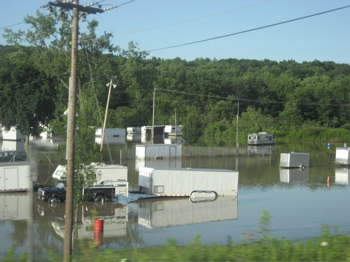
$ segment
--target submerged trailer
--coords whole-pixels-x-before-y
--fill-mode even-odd
[[[136,159],[161,159],[172,158],[181,157],[182,155],[182,145],[172,144],[146,144],[144,145],[136,145],[135,151],[136,157]]]
[[[25,161],[21,162],[9,162],[0,164],[0,192],[21,192],[30,190],[32,188],[31,183],[32,183],[31,178],[31,168],[29,163]]]
[[[346,166],[350,165],[350,148],[348,147],[337,147],[336,149],[335,164],[340,165],[344,165]]]
[[[248,134],[248,145],[254,145],[258,146],[263,145],[261,146],[267,145],[271,145],[275,144],[275,140],[273,134],[271,134],[264,132],[258,132],[260,133],[256,133]]]
[[[212,195],[219,196],[236,196],[238,188],[238,179],[239,173],[236,171],[221,169],[174,168],[164,168],[144,167],[140,167],[139,172],[139,181],[140,191],[146,195],[161,196],[180,196],[203,197]]]
[[[290,153],[281,153],[280,156],[280,167],[283,168],[304,168],[309,167],[309,153],[302,153],[292,152]]]

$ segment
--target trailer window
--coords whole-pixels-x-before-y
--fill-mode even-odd
[[[164,186],[154,186],[154,193],[164,193]]]

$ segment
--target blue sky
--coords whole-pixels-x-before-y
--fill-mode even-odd
[[[178,57],[189,61],[197,58],[224,59],[230,58],[263,60],[268,59],[275,61],[292,60],[299,62],[316,60],[350,64],[350,7],[341,10],[281,25],[209,41],[173,48],[169,47],[222,36],[269,25],[345,6],[350,5],[350,0],[135,0],[129,3],[101,14],[89,15],[88,19],[96,19],[99,23],[100,34],[105,31],[114,34],[113,43],[126,50],[130,41],[136,42],[141,51],[148,51],[152,50],[149,57],[157,57],[165,59],[171,59]],[[6,26],[13,30],[26,29],[25,24],[20,24],[26,15],[35,15],[37,8],[46,13],[46,9],[38,8],[49,2],[44,0],[21,0],[9,1],[1,0],[2,6],[0,13],[0,34]],[[104,7],[122,4],[130,0],[103,0]],[[97,1],[80,0],[80,4],[85,4]],[[87,23],[80,23],[81,31],[86,28]],[[2,36],[0,44],[6,44]]]

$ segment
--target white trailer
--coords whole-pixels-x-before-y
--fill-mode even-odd
[[[335,164],[340,165],[350,165],[350,148],[348,147],[337,147],[336,149]]]
[[[141,167],[139,170],[139,181],[140,191],[147,195],[162,196],[189,196],[194,195],[198,196],[212,193],[218,196],[236,196],[238,188],[238,179],[239,173],[235,171],[220,169],[175,168],[163,168]]]
[[[260,133],[256,133],[248,134],[248,145],[272,145],[276,142],[275,141],[273,134],[271,134],[264,132],[258,132]]]
[[[127,127],[127,134],[141,134],[141,127]]]
[[[138,223],[143,226],[149,228],[167,227],[203,223],[214,222],[219,221],[234,220],[238,218],[237,205],[237,197],[225,196],[227,197],[220,197],[213,201],[201,202],[193,202],[188,198],[163,198],[141,199],[134,202],[138,204]]]
[[[136,155],[136,159],[145,159],[149,158],[154,159],[177,158],[182,156],[182,145],[174,144],[145,144],[141,145],[136,145],[135,152]]]
[[[280,156],[280,167],[283,168],[304,168],[309,167],[309,153],[302,153],[292,152],[290,153],[281,153]]]
[[[128,170],[127,166],[117,165],[109,165],[101,163],[91,163],[90,166],[94,169],[96,176],[96,180],[93,184],[93,186],[100,185],[110,185],[116,187],[116,194],[128,195]],[[65,165],[58,165],[53,173],[52,177],[59,180],[65,180],[67,172]]]
[[[26,136],[21,133],[16,127],[12,126],[11,126],[9,130],[6,130],[5,127],[1,127],[2,139],[3,140],[18,141],[22,141],[26,139]]]
[[[125,143],[126,139],[126,130],[123,128],[106,128],[104,131],[104,140],[103,142],[104,144],[109,143],[119,144],[120,143]],[[97,128],[95,131],[95,143],[100,144],[102,143],[102,128]]]
[[[182,126],[176,126],[170,125],[166,125],[164,128],[164,134],[170,136],[182,136]]]
[[[31,183],[32,183],[31,178],[31,168],[29,163],[25,161],[21,162],[5,162],[0,164],[0,192],[16,192],[27,191],[32,188]]]

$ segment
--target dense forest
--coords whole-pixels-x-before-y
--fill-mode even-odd
[[[152,124],[153,100],[155,104],[155,125],[175,124],[182,125],[187,143],[194,143],[202,136],[235,136],[237,122],[240,136],[245,137],[247,133],[262,131],[272,132],[280,138],[299,139],[332,139],[345,142],[350,133],[350,65],[318,61],[298,63],[292,60],[279,62],[267,60],[226,59],[214,60],[199,58],[193,61],[187,61],[179,58],[168,60],[150,57],[146,52],[140,51],[137,44],[130,42],[128,50],[123,50],[111,44],[112,35],[106,33],[100,37],[96,35],[97,21],[93,20],[88,25],[88,32],[80,34],[79,43],[78,81],[79,85],[77,110],[79,115],[77,124],[81,126],[102,126],[108,91],[108,84],[111,80],[116,86],[112,91],[110,100],[107,127],[125,128],[129,126],[140,126]],[[31,30],[15,32],[6,28],[4,35],[10,45],[0,47],[0,123],[6,126],[17,125],[20,130],[26,134],[38,135],[43,126],[48,126],[58,135],[64,135],[67,120],[64,113],[67,109],[70,68],[70,20],[57,14],[46,16],[38,12],[36,17],[26,17],[25,22],[31,26]]]

